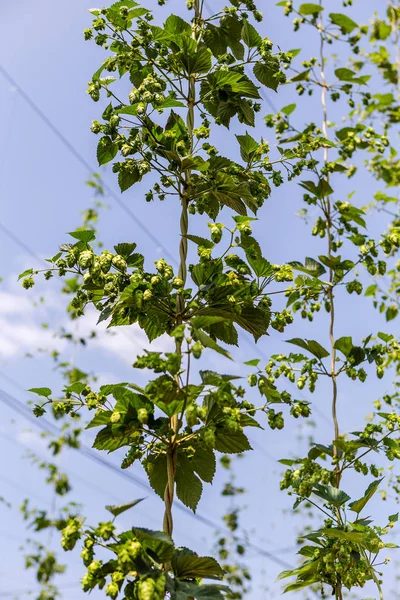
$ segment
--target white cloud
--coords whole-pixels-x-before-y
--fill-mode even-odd
[[[31,317],[24,319],[25,315],[18,314],[19,319],[3,318],[0,312],[0,359],[8,359],[17,357],[21,357],[24,353],[37,351],[37,349],[50,348],[60,351],[65,347],[66,341],[55,337],[51,331],[34,322]]]
[[[42,450],[47,449],[48,445],[48,440],[36,431],[23,429],[17,432],[16,435],[16,441],[22,445],[27,446],[30,450],[35,449]]]
[[[92,331],[96,331],[96,336],[91,342],[91,347],[107,355],[112,354],[116,356],[126,363],[131,365],[137,355],[145,348],[157,351],[167,351],[172,349],[171,341],[166,335],[150,344],[144,332],[137,325],[126,327],[117,327],[107,330],[107,324],[103,322],[97,325],[98,313],[94,308],[88,309],[83,317],[71,323],[64,310],[64,305],[54,291],[46,296],[46,304],[35,305],[25,290],[10,291],[0,292],[0,360],[6,360],[18,358],[25,353],[48,348],[63,351],[67,345],[66,340],[54,336],[54,329],[42,327],[41,321],[56,318],[57,329],[61,327],[77,336],[86,337],[90,335]]]

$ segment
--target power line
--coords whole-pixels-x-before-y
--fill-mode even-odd
[[[60,434],[59,428],[42,417],[37,420],[26,406],[20,401],[0,388],[0,401],[19,414],[24,418],[32,422],[41,429],[48,432],[50,431],[54,434]],[[148,484],[138,477],[126,471],[121,470],[116,466],[95,453],[89,448],[83,444],[76,450],[88,458],[133,483],[137,486],[148,491],[152,491]],[[175,508],[214,530],[221,530],[220,525],[207,517],[198,513],[194,513],[183,504],[176,502]],[[260,555],[274,562],[285,569],[292,568],[290,564],[266,550],[253,543],[248,543],[249,547],[256,551]]]
[[[73,146],[62,133],[57,126],[52,123],[41,109],[33,100],[29,95],[14,79],[4,67],[0,64],[0,72],[9,83],[14,86],[23,99],[79,162],[91,173],[95,171],[82,155]],[[103,187],[107,192],[144,232],[154,244],[159,245],[159,241],[144,224],[126,205],[118,196],[109,185],[104,182]],[[0,223],[0,227],[6,235],[27,252],[41,262],[44,262],[31,249],[10,230]],[[176,265],[176,259],[167,249],[163,247],[164,254]],[[277,112],[276,108],[262,89],[261,90],[264,100],[269,103],[275,112]],[[329,419],[315,406],[314,411],[330,424]],[[254,350],[254,344],[248,337],[243,336],[244,342]],[[258,347],[255,351],[263,358],[268,361],[268,358]]]
[[[0,598],[6,598],[10,599],[14,596],[25,595],[35,593],[39,594],[41,590],[37,590],[37,591],[30,589],[25,588],[25,589],[14,590],[10,590],[5,592],[0,592]],[[64,590],[71,589],[79,587],[81,590],[81,584],[76,582],[71,582],[69,583],[57,585],[57,589]]]
[[[68,140],[56,125],[52,122],[24,89],[18,84],[7,70],[0,64],[0,72],[9,83],[13,85],[23,99],[52,132],[70,152],[83,167],[91,174],[96,171],[79,152]],[[103,181],[102,185],[108,194],[148,237],[157,247],[161,246],[159,240],[150,230],[119,197],[107,183]],[[175,261],[175,259],[169,251],[163,247],[163,251],[170,260]]]
[[[44,263],[43,259],[38,256],[32,249],[27,246],[25,242],[24,242],[10,230],[4,225],[5,224],[0,223],[0,228],[3,233],[8,237],[16,244],[26,252],[29,254],[41,263]]]

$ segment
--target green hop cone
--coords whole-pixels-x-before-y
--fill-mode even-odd
[[[223,224],[219,223],[214,223],[216,224],[209,225],[210,229],[211,237],[212,241],[216,244],[220,242],[222,237],[222,230],[224,226]]]
[[[119,587],[117,583],[115,582],[110,582],[107,587],[106,590],[106,596],[108,596],[112,598],[113,600],[116,598],[117,598],[119,591]]]
[[[194,357],[194,358],[198,359],[201,357],[202,349],[203,351],[203,346],[200,342],[196,342],[192,347],[192,353]]]
[[[148,579],[140,580],[137,584],[137,596],[138,600],[155,600],[156,594],[156,585],[155,581],[151,578],[146,578]]]
[[[203,433],[203,437],[205,444],[208,448],[213,449],[215,446],[216,438],[214,429],[210,428],[206,428]]]
[[[149,416],[146,408],[140,408],[139,410],[138,408],[138,413],[137,417],[140,423],[142,424],[146,424],[148,421]]]
[[[90,250],[84,250],[79,254],[79,258],[78,261],[80,266],[84,269],[86,269],[90,267],[94,260],[94,255],[92,251]]]
[[[100,266],[103,273],[108,273],[111,267],[112,261],[112,254],[107,251],[104,251],[101,256],[100,255],[99,262]]]
[[[121,414],[118,412],[116,412],[114,411],[111,416],[110,418],[110,422],[114,424],[120,422],[121,418]]]
[[[90,274],[94,279],[98,277],[101,273],[102,272],[100,262],[97,260],[95,260],[89,269]]]
[[[24,289],[29,289],[34,286],[35,282],[33,278],[31,277],[26,277],[28,278],[24,278],[22,282],[22,285]]]
[[[192,404],[192,405],[188,406],[185,413],[187,424],[190,427],[194,427],[198,422],[197,410],[196,405]]]
[[[115,255],[112,259],[112,263],[115,267],[121,271],[126,271],[127,267],[127,265],[126,261],[123,257],[119,255]]]

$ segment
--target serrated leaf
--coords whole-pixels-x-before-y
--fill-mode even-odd
[[[193,469],[199,476],[203,481],[208,483],[212,483],[216,470],[216,460],[214,452],[212,450],[200,445],[196,446],[194,455],[189,459],[191,465]]]
[[[86,429],[88,429],[105,425],[108,425],[110,422],[110,418],[113,412],[114,411],[108,410],[98,410],[93,419],[87,424]]]
[[[118,144],[114,142],[107,136],[103,136],[99,141],[97,147],[97,158],[99,166],[106,164],[115,158],[116,154],[117,154],[119,149]]]
[[[258,149],[259,145],[257,141],[246,131],[245,135],[235,135],[238,141],[240,146],[240,150],[242,159],[246,162],[250,162],[254,156],[254,152]]]
[[[133,507],[135,506],[144,500],[144,498],[141,498],[125,504],[116,506],[112,505],[106,505],[105,508],[115,517],[116,517]]]
[[[175,481],[176,479],[176,492],[178,497],[181,501],[184,504],[195,512],[201,496],[203,488],[201,481],[197,475],[194,472],[188,458],[182,454],[178,454],[178,460]]]
[[[205,347],[212,349],[222,355],[231,360],[233,359],[230,353],[215,342],[210,336],[200,329],[196,329],[195,332],[196,337],[201,344]]]
[[[262,39],[258,32],[253,25],[252,25],[245,19],[242,29],[241,34],[242,39],[247,47],[252,48],[258,47],[262,44]]]
[[[272,55],[268,58],[268,62],[257,62],[253,68],[253,72],[258,81],[267,87],[277,92],[277,89],[279,84],[279,80],[276,76],[280,70],[280,64],[278,59]]]
[[[382,478],[372,482],[368,487],[365,492],[363,497],[349,504],[349,508],[356,513],[360,513],[361,511],[372,497],[378,489],[380,484],[384,478]]]
[[[315,356],[320,359],[322,359],[329,356],[329,352],[321,345],[317,341],[313,340],[306,340],[299,338],[294,338],[286,342],[290,343],[300,347],[308,351]]]
[[[139,528],[133,527],[132,530],[134,534],[140,542],[147,553],[155,560],[159,563],[163,563],[172,559],[174,552],[174,545],[170,536],[164,532],[151,530],[143,528]]]
[[[313,493],[319,497],[325,500],[329,503],[335,506],[341,506],[347,502],[351,497],[343,491],[330,485],[326,485],[314,484]]]
[[[121,169],[118,174],[118,181],[121,192],[124,192],[137,182],[141,180],[141,178],[138,167],[134,166],[129,172],[125,169]]]
[[[217,430],[216,435],[215,449],[221,453],[230,454],[236,454],[241,453],[248,450],[252,450],[251,446],[248,439],[244,433],[240,431],[233,433],[225,431],[221,432]]]
[[[32,388],[28,390],[28,391],[33,393],[39,396],[47,398],[51,397],[52,391],[50,388],[45,387],[41,387],[39,388]]]
[[[334,345],[335,348],[344,354],[344,356],[348,357],[353,348],[353,344],[352,337],[350,336],[344,336],[338,339],[337,339]]]
[[[167,475],[167,460],[165,454],[158,455],[149,455],[144,464],[145,469],[149,480],[150,485],[159,497],[164,498],[164,493],[167,483],[168,478]]]
[[[200,236],[189,234],[188,233],[185,237],[194,243],[200,246],[202,246],[206,248],[213,248],[215,245],[211,240],[204,238]]]
[[[274,269],[269,261],[262,257],[258,257],[254,259],[248,256],[248,262],[253,270],[257,277],[269,277],[274,273]]]
[[[133,253],[137,245],[136,243],[120,243],[114,246],[114,248],[116,253],[120,255],[126,259]]]
[[[217,585],[208,585],[203,583],[199,584],[193,582],[176,580],[175,589],[171,595],[171,600],[192,600],[196,597],[196,600],[224,600],[227,593],[231,591],[227,586]]]
[[[213,579],[222,579],[225,572],[214,558],[208,557],[200,557],[196,555],[188,555],[182,556],[174,556],[171,562],[175,576],[184,579],[204,578]]]
[[[88,243],[96,239],[95,231],[91,230],[78,230],[73,232],[70,232],[67,234],[74,238],[85,243]]]

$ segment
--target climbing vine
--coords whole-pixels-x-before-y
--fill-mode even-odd
[[[78,542],[84,544],[81,555],[87,571],[83,579],[83,590],[104,589],[108,597],[142,600],[241,597],[246,590],[231,590],[222,583],[203,583],[202,579],[221,580],[225,570],[211,557],[199,557],[195,551],[173,545],[175,497],[195,512],[205,483],[212,483],[216,469],[216,454],[241,454],[251,449],[245,432],[248,427],[284,428],[286,416],[309,418],[313,403],[296,399],[282,382],[283,377],[312,393],[329,381],[332,415],[332,440],[314,444],[306,457],[281,461],[288,467],[280,486],[296,497],[295,508],[306,502],[318,509],[324,523],[304,537],[301,566],[281,574],[294,580],[284,588],[288,592],[310,587],[318,594],[332,593],[338,600],[348,591],[372,581],[383,598],[379,551],[394,545],[382,540],[398,518],[391,514],[380,527],[362,513],[382,482],[381,471],[369,458],[378,451],[391,460],[400,456],[396,436],[400,426],[398,412],[381,413],[358,432],[344,436],[339,418],[342,377],[365,382],[373,367],[379,379],[398,356],[398,343],[392,334],[367,330],[363,339],[337,335],[338,296],[363,293],[365,281],[383,275],[400,245],[397,220],[382,235],[371,237],[364,206],[355,203],[349,190],[347,202],[339,199],[335,189],[338,177],[349,181],[361,167],[356,156],[366,150],[369,168],[377,178],[392,186],[396,180],[396,165],[388,134],[397,117],[395,101],[369,91],[376,83],[367,70],[373,62],[394,87],[398,84],[398,60],[381,51],[361,51],[361,45],[391,36],[398,41],[399,7],[390,3],[385,19],[359,26],[348,14],[328,12],[323,5],[280,1],[286,15],[294,15],[294,29],[311,28],[319,50],[314,58],[302,60],[299,50],[283,51],[256,29],[263,16],[252,1],[231,0],[228,8],[213,2],[211,15],[202,0],[188,0],[188,19],[172,14],[161,24],[149,8],[127,0],[103,9],[91,9],[93,24],[84,34],[107,52],[107,57],[94,75],[87,91],[95,103],[105,97],[109,102],[91,128],[100,137],[96,151],[99,165],[111,163],[122,192],[148,180],[147,202],[168,201],[173,214],[180,210],[176,268],[161,257],[151,269],[133,241],[116,243],[113,250],[96,251],[92,229],[71,232],[69,243],[62,244],[43,277],[76,277],[80,284],[72,291],[71,314],[77,319],[92,305],[109,327],[133,326],[142,328],[151,342],[164,335],[166,352],[147,351],[135,358],[133,381],[98,387],[79,380],[66,385],[61,395],[45,387],[30,390],[42,398],[33,411],[40,418],[50,406],[60,415],[92,414],[87,429],[100,429],[92,442],[95,450],[113,452],[125,448],[122,470],[141,462],[152,488],[165,504],[161,532],[135,526],[121,533],[114,522],[122,512],[134,507],[140,500],[106,508],[114,519],[88,526],[76,515],[63,528],[62,548],[72,550]],[[311,234],[321,239],[315,258],[294,256],[291,264],[270,264],[253,233],[252,224],[273,188],[300,177],[305,207],[302,212],[314,220]],[[255,358],[245,364],[253,370],[245,387],[239,377],[199,367],[211,352],[233,360],[226,346],[239,344],[239,334],[251,334],[256,342],[272,329],[280,333],[295,325],[299,315],[311,321],[324,309],[327,319],[316,320],[321,341],[296,337],[288,340],[297,352],[273,355],[264,368]],[[295,103],[265,118],[266,125],[276,131],[277,148],[250,131],[261,127],[262,89],[278,91],[282,83],[294,84],[300,97],[320,91],[319,122],[298,123]],[[368,486],[362,497],[353,499],[344,491],[349,472],[368,476]],[[227,153],[215,145],[216,130],[232,125],[238,130]],[[340,105],[344,98],[350,107],[349,124],[333,125],[330,115],[332,104]],[[335,44],[347,45],[350,67],[336,66],[329,50]],[[20,276],[29,290],[39,272],[31,268]],[[207,233],[195,234],[204,224],[203,214],[210,219]],[[380,295],[379,285],[373,282],[366,295]],[[288,300],[283,310],[276,297]],[[377,112],[385,124],[374,123]],[[234,571],[227,581],[236,585]],[[391,202],[379,195],[377,203]]]

